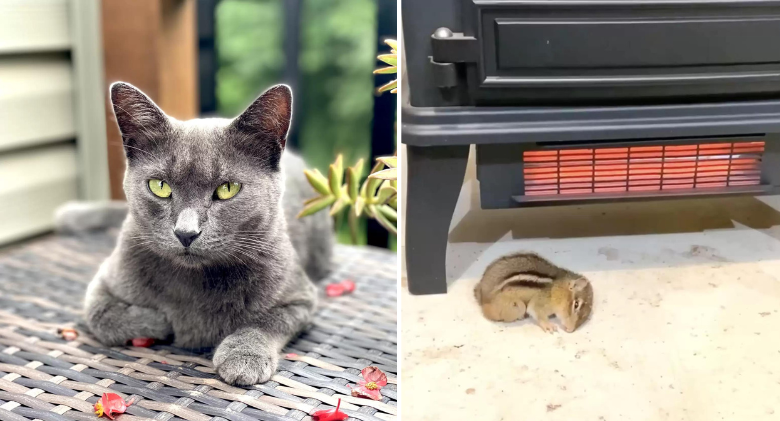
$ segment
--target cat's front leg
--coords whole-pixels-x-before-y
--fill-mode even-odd
[[[279,353],[289,340],[307,325],[314,311],[316,294],[275,307],[252,325],[238,330],[224,339],[217,348],[213,360],[217,372],[228,384],[247,386],[268,381],[277,370]]]
[[[85,302],[85,310],[86,322],[95,338],[105,345],[110,346],[122,345],[134,338],[143,338],[164,339],[173,334],[172,326],[164,314],[154,309],[130,304],[114,296],[107,288],[98,274],[89,285]]]

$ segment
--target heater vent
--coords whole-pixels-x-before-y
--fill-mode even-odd
[[[739,141],[728,143],[708,143],[676,145],[615,147],[603,147],[587,149],[577,149],[537,150],[524,152],[524,196],[548,196],[615,193],[628,192],[658,192],[689,189],[694,190],[759,185],[761,180],[761,163],[765,146],[764,141]]]

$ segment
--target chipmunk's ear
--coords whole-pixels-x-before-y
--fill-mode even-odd
[[[589,283],[589,281],[585,278],[580,278],[570,281],[569,285],[569,289],[576,292],[581,291],[585,289]]]

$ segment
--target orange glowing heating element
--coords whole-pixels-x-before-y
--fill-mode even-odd
[[[524,183],[526,196],[602,193],[663,191],[678,189],[699,189],[760,185],[760,167],[765,145],[764,141],[744,141],[729,143],[712,143],[664,146],[607,147],[588,149],[567,149],[528,151],[524,153]]]

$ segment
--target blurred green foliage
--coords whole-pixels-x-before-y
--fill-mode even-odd
[[[345,162],[355,162],[361,158],[370,162],[371,124],[373,113],[374,78],[372,72],[379,64],[376,60],[376,20],[377,6],[374,0],[302,0],[299,64],[300,75],[299,92],[294,92],[298,113],[292,118],[298,127],[298,142],[300,151],[310,167],[315,167],[326,173],[329,165],[338,154],[343,154]],[[285,68],[283,0],[221,0],[216,9],[216,43],[219,65],[217,76],[218,114],[228,117],[236,116],[265,88],[280,82]],[[350,243],[349,233],[344,220],[338,236],[341,242]],[[365,226],[360,233],[360,243],[365,243]]]
[[[227,0],[223,0],[218,5],[215,16],[216,22],[216,35],[215,39],[218,56],[217,87],[218,113],[226,117],[233,117],[240,113],[254,98],[266,88],[278,83],[284,69],[285,61],[283,47],[283,11],[281,1]]]
[[[310,165],[325,171],[339,153],[343,154],[345,162],[355,162],[361,158],[370,161],[371,123],[373,112],[374,78],[372,72],[376,65],[376,3],[372,0],[307,0],[303,3],[300,66],[303,80],[303,120],[300,129],[300,145]]]

